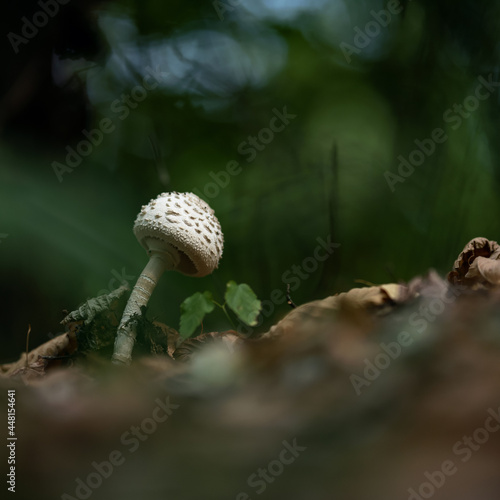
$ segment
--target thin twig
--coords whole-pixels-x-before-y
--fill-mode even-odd
[[[291,308],[295,308],[297,307],[296,305],[291,298],[290,293],[290,284],[287,284],[287,291],[286,295],[288,306],[289,304]]]
[[[26,337],[26,355],[25,366],[27,369],[28,365],[28,361],[29,345],[29,338],[31,330],[31,326],[29,323],[28,327],[29,325],[28,331]]]

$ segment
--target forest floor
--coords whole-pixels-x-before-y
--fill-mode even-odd
[[[0,366],[3,420],[7,430],[8,486],[22,498],[59,499],[91,498],[204,499],[379,499],[421,498],[499,500],[500,418],[500,245],[484,238],[475,238],[464,248],[445,279],[433,271],[412,281],[360,288],[295,307],[265,334],[249,338],[235,331],[211,332],[184,341],[175,330],[163,324],[141,319],[132,365],[119,367],[110,362],[116,330],[127,293],[98,299],[64,319],[66,332],[20,357],[19,361]]]

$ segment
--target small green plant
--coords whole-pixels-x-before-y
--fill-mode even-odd
[[[213,311],[216,306],[222,309],[222,310],[234,328],[233,322],[228,314],[227,307],[231,309],[240,321],[250,326],[255,326],[261,309],[261,301],[257,297],[248,284],[238,284],[234,281],[229,281],[226,286],[226,291],[224,296],[225,302],[220,304],[214,300],[212,295],[209,291],[199,292],[185,299],[181,305],[181,313],[179,334],[184,338],[188,338],[193,334],[204,319],[205,315]]]

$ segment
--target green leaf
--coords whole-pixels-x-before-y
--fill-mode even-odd
[[[232,309],[239,319],[250,326],[254,326],[257,324],[257,320],[261,307],[261,301],[257,299],[257,297],[248,284],[237,284],[233,281],[228,281],[225,296],[226,304]]]
[[[201,323],[205,315],[213,310],[215,306],[214,305],[211,293],[207,291],[203,293],[198,292],[185,299],[181,305],[180,327],[179,332],[182,338],[186,338],[190,337]]]

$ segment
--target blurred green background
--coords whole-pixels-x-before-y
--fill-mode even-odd
[[[493,82],[484,100],[473,99],[481,77],[490,82],[500,80],[499,64],[500,1],[492,0],[479,3],[423,0],[404,2],[321,0],[123,1],[75,1],[49,7],[46,24],[37,1],[25,1],[4,7],[0,110],[0,263],[2,360],[12,359],[23,349],[27,327],[32,324],[32,346],[61,331],[62,310],[72,311],[89,298],[117,287],[121,278],[133,285],[148,258],[131,231],[141,206],[163,191],[195,191],[215,209],[225,235],[224,257],[214,275],[198,280],[170,272],[163,277],[151,300],[150,316],[178,328],[180,303],[192,292],[210,290],[221,299],[228,279],[248,283],[262,300],[269,300],[274,289],[286,290],[286,276],[298,276],[295,265],[316,268],[292,283],[292,297],[297,304],[349,289],[360,279],[377,284],[412,278],[432,267],[445,274],[468,239],[478,236],[500,238],[498,142],[500,95]],[[398,174],[399,156],[405,158],[438,127],[448,136],[413,173],[390,187],[385,173]],[[319,237],[340,244],[331,257],[316,265],[311,261]],[[259,328],[263,332],[289,309],[287,304],[270,304]],[[205,322],[205,331],[230,329],[222,313]],[[68,148],[83,152],[79,165],[66,167]],[[271,118],[285,110],[291,116],[282,128]],[[107,132],[94,132],[107,117]],[[84,145],[88,131],[96,144]],[[25,22],[39,22],[31,31]],[[265,131],[271,124],[280,131]]]

